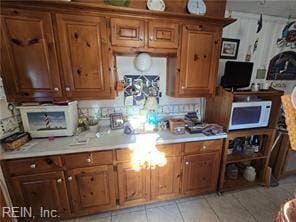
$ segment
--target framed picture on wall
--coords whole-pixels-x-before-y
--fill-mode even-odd
[[[240,41],[239,39],[222,38],[221,51],[220,58],[225,59],[237,59],[238,52]]]

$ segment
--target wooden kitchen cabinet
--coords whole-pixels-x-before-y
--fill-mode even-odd
[[[57,210],[57,214],[60,216],[64,216],[68,214],[70,209],[69,206],[67,192],[64,175],[63,171],[56,171],[58,172],[53,172],[36,174],[17,176],[11,178],[11,182],[12,188],[14,192],[12,193],[15,206],[22,207],[32,207],[33,213],[34,215],[39,216],[40,214],[40,208],[51,210]]]
[[[111,18],[111,35],[112,45],[116,46],[133,47],[144,47],[145,43],[145,25],[144,20],[137,19],[115,18]]]
[[[181,157],[166,157],[167,161],[166,165],[162,167],[156,167],[155,169],[151,169],[151,199],[154,200],[161,200],[175,197],[179,195],[180,191],[181,166]]]
[[[217,69],[218,65],[220,45],[220,28],[215,26],[203,25],[184,25],[182,29],[182,39],[180,56],[178,56],[177,61],[173,58],[169,58],[168,65],[169,69],[168,76],[169,79],[167,83],[167,94],[171,96],[180,97],[209,96],[213,94],[216,86]],[[177,75],[174,73],[177,72]]]
[[[176,23],[169,22],[163,21],[150,21],[148,24],[149,33],[147,34],[149,35],[148,46],[152,48],[170,48],[175,49],[173,48],[178,48],[179,38],[179,25]]]
[[[49,12],[34,11],[29,10],[6,8],[1,8],[1,67],[3,74],[4,84],[7,96],[9,101],[18,101],[47,100],[61,97],[62,95],[60,76],[58,65],[56,49],[53,31],[51,16]]]
[[[143,169],[139,171],[135,171],[132,167],[130,163],[120,163],[117,165],[118,181],[119,199],[119,203],[121,206],[125,206],[134,205],[138,203],[141,203],[146,202],[150,200],[150,168],[148,169]]]
[[[66,171],[67,179],[67,184],[69,192],[69,197],[73,214],[84,214],[112,209],[116,206],[115,187],[114,179],[113,166],[111,165],[105,165],[101,166],[89,167],[75,169]]]
[[[107,26],[105,17],[85,16],[82,15],[56,14],[57,21],[58,35],[59,39],[61,56],[63,66],[64,80],[64,87],[67,97],[78,99],[105,99],[114,97],[113,92],[110,61],[108,46]]]
[[[220,152],[210,152],[208,153],[204,153],[184,156],[183,169],[183,175],[182,190],[183,194],[188,195],[198,194],[210,192],[214,192],[216,190],[218,179],[220,163]]]

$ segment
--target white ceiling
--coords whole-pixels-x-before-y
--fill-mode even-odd
[[[242,12],[259,14],[262,13],[262,14],[274,16],[287,18],[290,16],[294,18],[296,18],[296,0],[227,0],[227,5],[226,9],[228,9],[232,11],[238,11]]]

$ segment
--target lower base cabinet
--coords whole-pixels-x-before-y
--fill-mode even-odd
[[[113,166],[111,165],[105,165],[101,166],[89,167],[75,169],[66,171],[67,177],[67,183],[69,194],[69,198],[73,215],[74,214],[84,214],[106,210],[114,208],[116,205],[115,188]]]
[[[138,203],[146,202],[150,200],[150,169],[144,169],[137,171],[135,171],[132,167],[130,163],[121,163],[117,165],[118,177],[118,181],[119,199],[119,203],[121,206],[125,206],[134,205]]]
[[[37,216],[41,206],[45,209],[55,209],[62,218],[81,216],[111,210],[117,207],[122,208],[155,201],[212,192],[216,191],[219,172],[222,144],[222,140],[206,141],[163,145],[158,147],[160,151],[165,153],[167,161],[166,165],[159,167],[149,167],[135,172],[130,162],[130,151],[126,149],[92,152],[59,156],[53,156],[2,161],[1,163],[9,186],[14,205],[32,207]]]
[[[41,215],[41,209],[48,210],[56,210],[56,214],[62,217],[68,215],[70,211],[70,208],[68,202],[67,190],[66,188],[64,174],[62,170],[58,172],[43,173],[32,175],[26,175],[16,176],[11,178],[11,182],[13,191],[12,195],[14,200],[15,206],[25,207],[28,209],[32,209],[34,216],[41,216],[46,217],[46,214]]]
[[[166,165],[162,167],[155,167],[155,169],[151,169],[151,199],[154,200],[162,200],[166,199],[173,198],[179,195],[180,191],[181,168],[181,157],[166,157],[167,161]]]
[[[188,155],[184,156],[183,175],[183,179],[182,190],[183,194],[191,195],[209,192],[213,192],[216,190],[218,181],[220,162],[220,152],[212,152],[208,153],[204,153],[200,154]]]

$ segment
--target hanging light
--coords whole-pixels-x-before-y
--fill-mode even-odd
[[[141,53],[137,55],[134,61],[134,64],[136,68],[137,69],[142,72],[148,71],[150,68],[152,64],[152,60],[150,55],[147,53]]]

